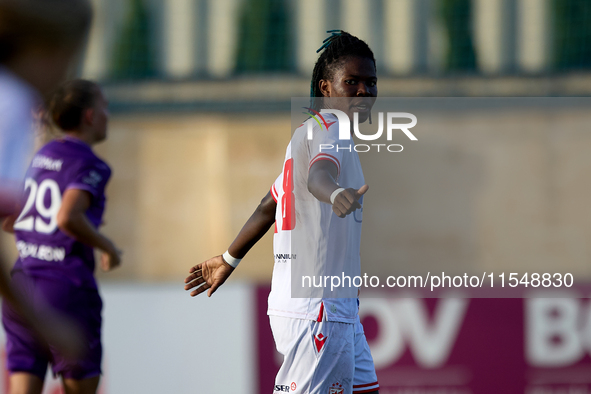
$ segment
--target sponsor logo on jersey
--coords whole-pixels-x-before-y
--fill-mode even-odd
[[[275,385],[274,392],[290,392],[290,386],[286,385]],[[294,383],[291,384],[294,385]]]
[[[295,382],[292,382],[290,387],[291,389],[291,391],[295,391],[296,390],[296,386],[297,387]]]
[[[48,170],[57,172],[61,171],[63,160],[58,160],[42,155],[38,155],[34,158],[31,166],[34,168],[42,168]]]
[[[328,393],[331,394],[342,394],[344,393],[344,389],[343,389],[341,384],[337,383],[334,383],[329,389]]]
[[[279,253],[275,254],[275,260],[279,263],[285,263],[289,260],[295,260],[296,258],[296,254],[284,254]]]
[[[98,173],[95,171],[90,171],[88,176],[84,178],[83,177],[83,182],[94,187],[97,187],[98,183],[102,180],[102,176]]]

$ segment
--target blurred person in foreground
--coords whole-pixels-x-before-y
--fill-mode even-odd
[[[65,135],[48,143],[36,153],[26,174],[24,207],[18,216],[14,215],[5,220],[5,230],[14,231],[20,256],[12,271],[12,286],[34,309],[40,320],[48,308],[62,315],[83,332],[85,344],[82,354],[75,358],[64,356],[63,352],[47,346],[31,333],[30,325],[19,316],[9,304],[3,303],[2,320],[7,337],[7,362],[11,375],[11,390],[15,393],[41,393],[48,363],[52,364],[53,374],[61,376],[66,393],[95,393],[98,387],[101,371],[102,347],[101,343],[102,303],[94,276],[95,263],[93,247],[102,250],[101,269],[108,271],[120,265],[120,253],[112,241],[98,231],[105,207],[105,188],[111,174],[110,167],[93,153],[92,146],[106,139],[108,118],[107,101],[98,85],[88,80],[73,80],[64,84],[51,99],[48,110],[49,116]]]
[[[0,0],[0,222],[18,209],[26,166],[32,152],[33,138],[33,112],[38,110],[45,98],[66,78],[73,61],[85,43],[92,18],[92,9],[87,0]],[[31,325],[37,334],[69,354],[76,355],[83,344],[81,335],[66,322],[54,316],[39,322],[30,308],[11,290],[8,277],[9,264],[6,252],[0,248],[0,293]]]
[[[275,222],[274,247],[275,261],[271,291],[268,302],[268,313],[277,350],[283,355],[283,363],[276,377],[274,393],[295,391],[308,394],[343,393],[378,393],[379,386],[372,358],[358,314],[357,288],[350,289],[347,297],[332,296],[292,298],[292,264],[308,262],[319,275],[340,270],[350,277],[360,275],[360,244],[363,196],[367,190],[357,151],[351,149],[350,140],[339,140],[339,121],[335,115],[323,113],[324,126],[313,125],[313,138],[309,140],[306,122],[295,131],[286,152],[283,170],[246,224],[224,254],[192,267],[185,286],[195,296],[209,289],[209,297],[223,284],[249,250]],[[360,123],[367,121],[377,93],[376,65],[373,53],[365,42],[343,31],[332,31],[333,35],[326,40],[313,71],[310,111],[316,113],[322,109],[337,109],[352,118],[357,111]],[[291,242],[296,230],[303,238],[296,262]]]

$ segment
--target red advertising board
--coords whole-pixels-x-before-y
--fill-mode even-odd
[[[449,298],[435,299],[395,298],[392,293],[384,292],[382,297],[365,298],[361,300],[360,314],[377,370],[381,394],[514,394],[591,394],[591,303],[588,299],[568,298],[492,299]],[[280,365],[280,356],[276,353],[266,311],[269,288],[261,287],[257,289],[257,316],[259,393],[272,393],[274,377]]]

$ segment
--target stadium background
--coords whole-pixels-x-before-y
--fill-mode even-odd
[[[124,250],[124,266],[110,274],[99,274],[105,298],[105,376],[102,393],[270,393],[276,361],[263,308],[273,263],[269,233],[249,254],[229,282],[211,299],[190,299],[181,286],[189,267],[224,251],[278,174],[290,134],[290,98],[308,96],[312,66],[327,29],[344,29],[364,39],[374,50],[378,64],[379,90],[381,97],[549,97],[588,96],[591,91],[591,1],[579,0],[95,0],[96,18],[79,73],[104,85],[112,113],[109,140],[97,149],[114,168],[104,229]],[[382,297],[364,300],[368,337],[379,366],[380,393],[591,393],[591,304],[575,297],[541,301],[519,299],[448,301],[394,299],[384,292]],[[474,237],[484,262],[494,269],[570,271],[580,282],[591,283],[591,219],[586,199],[591,162],[588,110],[576,111],[562,127],[579,130],[576,136],[561,142],[545,133],[508,133],[487,153],[513,146],[520,160],[507,165],[502,158],[482,161],[480,184],[490,186],[473,207],[479,222]],[[434,235],[428,220],[414,229],[417,236],[395,256],[391,268],[364,262],[364,271],[403,272],[416,250],[428,251],[417,256],[463,256],[463,243],[444,231]],[[453,162],[458,148],[450,137],[440,154]],[[531,244],[517,245],[514,235],[531,231]],[[534,122],[543,118],[544,108],[526,115]],[[481,126],[482,118],[462,125],[465,131]],[[450,200],[460,196],[463,189],[449,186]],[[438,259],[427,259],[426,265],[441,270]],[[413,213],[413,204],[403,206]]]

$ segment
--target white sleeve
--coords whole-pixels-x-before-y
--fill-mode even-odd
[[[351,140],[339,140],[339,133],[338,122],[331,122],[327,120],[328,131],[323,123],[320,128],[316,125],[313,130],[314,130],[313,139],[308,141],[310,154],[309,168],[318,161],[323,160],[328,160],[334,163],[337,168],[338,174],[340,174],[341,164],[344,150],[351,149]]]
[[[276,179],[272,186],[270,190],[273,198],[276,203],[278,202],[279,198],[279,191],[282,190],[282,184],[283,174],[281,173]]]

